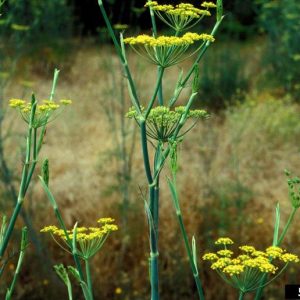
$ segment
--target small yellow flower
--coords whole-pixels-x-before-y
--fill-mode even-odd
[[[9,106],[13,108],[18,108],[22,107],[27,103],[23,100],[21,99],[11,99],[9,102]]]
[[[218,240],[214,243],[217,245],[229,245],[234,243],[230,238],[226,237],[220,237],[222,238],[218,238]]]
[[[217,7],[215,3],[211,2],[204,2],[200,5],[203,7],[208,8],[216,8]]]
[[[284,252],[284,250],[279,247],[273,246],[269,247],[266,250],[267,255],[272,258],[280,258]]]
[[[244,245],[245,246],[240,246],[239,249],[246,253],[252,253],[257,250],[252,246]]]
[[[64,99],[60,100],[60,103],[64,105],[68,105],[72,104],[72,100],[67,99]]]
[[[220,258],[215,262],[211,265],[211,269],[215,270],[218,269],[222,269],[231,264],[231,259],[224,257],[226,258]]]
[[[109,217],[107,218],[101,218],[96,221],[99,223],[104,223],[102,224],[111,223],[115,222],[115,219]]]
[[[299,261],[299,260],[298,256],[290,253],[286,253],[282,255],[280,259],[285,262],[287,263],[288,262],[293,262],[298,263]]]
[[[227,250],[220,250],[216,253],[219,254],[221,256],[227,257],[231,257],[233,255],[233,251],[229,250],[225,249]]]
[[[118,287],[115,289],[115,294],[119,295],[122,294],[123,291],[122,288]]]
[[[224,268],[223,271],[225,273],[229,274],[230,276],[237,275],[243,272],[244,272],[244,266],[242,265],[238,265],[238,264],[236,265],[230,265]]]
[[[218,255],[214,253],[207,253],[205,254],[204,254],[202,258],[204,259],[202,260],[214,261],[219,259]]]

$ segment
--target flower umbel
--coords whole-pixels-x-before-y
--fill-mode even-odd
[[[191,45],[199,41],[208,41],[212,42],[215,40],[214,37],[208,34],[198,34],[189,32],[180,37],[178,36],[160,36],[156,38],[155,37],[143,34],[136,37],[130,37],[124,39],[124,43],[129,44],[136,52],[144,57],[151,62],[155,64],[166,68],[167,67],[174,65],[182,61],[194,53],[188,55],[184,55]],[[197,52],[198,48],[195,52]]]
[[[209,11],[210,8],[215,8],[216,6],[213,2],[206,2],[202,3],[202,9],[198,8],[193,5],[189,3],[181,3],[175,6],[169,4],[165,5],[161,5],[154,1],[148,1],[146,5],[151,8],[162,21],[172,28],[177,32],[179,32],[190,28],[194,26],[206,16],[211,16],[211,13]]]
[[[280,275],[290,262],[298,263],[299,259],[297,255],[285,252],[282,248],[273,246],[269,247],[264,251],[257,251],[254,246],[245,245],[238,248],[243,253],[233,258],[233,252],[226,248],[227,245],[233,244],[232,240],[228,238],[220,238],[214,243],[217,245],[223,245],[224,249],[219,250],[215,253],[208,253],[203,255],[203,260],[210,261],[211,265],[211,269],[215,270],[225,281],[242,292],[244,293],[253,291],[259,288],[261,284],[261,280],[265,274],[277,274],[272,278],[266,284],[270,283],[275,278]]]
[[[41,104],[37,104],[36,107],[32,121],[32,127],[37,128],[41,127],[45,125],[56,117],[61,111],[62,106],[60,105],[66,106],[72,103],[72,101],[64,99],[60,100],[60,104],[54,102],[49,100],[43,100]],[[29,124],[33,107],[32,102],[27,102],[21,99],[11,99],[9,102],[9,106],[13,108],[18,110],[22,117],[25,122]]]
[[[118,226],[114,223],[113,225],[114,219],[110,218],[102,218],[97,221],[100,224],[99,227],[78,227],[75,229],[65,231],[53,225],[44,227],[41,231],[43,233],[50,233],[53,239],[65,250],[69,252],[72,247],[69,242],[75,238],[76,242],[78,255],[82,258],[86,260],[94,256],[101,248],[105,242],[110,233],[118,230]],[[69,249],[67,249],[61,245],[60,241],[63,241]],[[74,236],[76,229],[76,234],[74,238]]]
[[[146,123],[147,127],[147,135],[152,138],[159,141],[163,142],[167,142],[172,136],[176,130],[179,123],[183,115],[185,110],[185,106],[179,106],[172,110],[168,107],[164,106],[158,106],[150,110]],[[188,119],[194,120],[193,124],[187,129],[182,133],[177,136],[180,138],[192,128],[193,128],[198,119],[205,119],[209,117],[208,113],[204,110],[190,110],[187,116]],[[138,114],[133,106],[125,116],[137,120]],[[142,112],[144,111],[142,108]]]

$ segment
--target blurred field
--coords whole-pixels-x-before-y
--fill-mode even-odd
[[[297,174],[300,166],[299,147],[300,132],[299,107],[288,95],[277,97],[268,91],[258,91],[254,88],[245,97],[245,101],[218,114],[213,113],[210,119],[198,125],[179,148],[181,165],[178,179],[184,219],[190,236],[196,235],[201,272],[208,300],[213,299],[235,299],[236,295],[200,259],[203,253],[213,248],[213,240],[220,235],[230,236],[239,244],[247,243],[262,248],[271,244],[274,209],[277,202],[281,204],[282,220],[286,219],[291,207],[287,195],[287,185],[283,170],[288,169]],[[117,81],[121,79],[119,64],[110,47],[87,46],[73,52],[70,64],[65,68],[62,62],[56,99],[69,98],[73,100],[73,106],[64,112],[54,123],[48,126],[42,157],[50,160],[51,188],[70,227],[77,221],[82,225],[94,225],[99,217],[110,216],[115,218],[120,227],[119,233],[113,234],[93,262],[94,280],[96,299],[107,299],[140,300],[149,298],[148,267],[148,241],[147,226],[142,195],[147,190],[144,182],[140,147],[137,139],[134,147],[132,180],[129,187],[130,193],[129,209],[125,216],[122,207],[122,197],[116,188],[116,179],[121,162],[114,153],[116,141],[114,133],[108,122],[103,107],[117,100],[110,96],[111,76],[103,62],[113,63]],[[162,185],[160,248],[161,291],[162,299],[196,299],[196,292],[182,243],[179,238],[179,229],[165,180]],[[17,299],[66,299],[64,287],[36,256],[36,249],[31,245],[26,257],[26,261],[17,290]],[[37,231],[47,224],[56,224],[54,214],[35,176],[36,183],[32,185],[26,206]],[[18,146],[23,143],[23,122],[16,117],[15,112],[8,110],[4,126],[12,126],[14,134],[6,145],[5,151],[12,169],[19,169],[22,149]],[[146,100],[150,95],[156,70],[135,56],[129,56],[138,80],[142,98]],[[282,299],[283,284],[299,282],[299,270],[290,268],[282,280],[275,282],[267,290],[266,299]],[[40,236],[46,251],[53,263],[73,262],[48,236]],[[31,73],[34,84],[33,88],[39,100],[48,98],[51,82],[51,73],[41,76]],[[284,243],[285,248],[299,254],[299,231],[297,227],[298,215],[293,228]],[[6,90],[5,99],[22,96],[24,90],[15,79]],[[179,72],[176,68],[168,73],[164,85],[165,93],[170,95],[171,89],[169,82],[176,80]],[[129,130],[127,147],[131,145],[132,134]],[[28,99],[32,90],[26,89],[25,94]],[[5,207],[6,212],[10,212],[11,207],[8,203]],[[116,288],[121,288],[122,292],[116,294]],[[12,263],[10,269],[15,269]]]

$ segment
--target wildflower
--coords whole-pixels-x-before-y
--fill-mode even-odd
[[[223,250],[219,250],[215,253],[208,253],[203,256],[203,260],[210,261],[211,265],[211,269],[215,270],[225,281],[244,293],[256,290],[261,286],[261,280],[265,274],[275,274],[275,277],[271,278],[266,284],[270,283],[275,278],[280,275],[281,272],[290,263],[298,263],[299,259],[297,255],[289,253],[285,253],[285,250],[279,247],[273,246],[269,247],[264,251],[259,251],[255,249],[255,247],[246,245],[240,246],[239,250],[243,253],[233,258],[233,252],[226,249],[226,245],[234,243],[230,238],[219,238],[214,244],[225,246]],[[284,266],[280,266],[282,262],[286,264]],[[281,271],[276,272],[280,269]]]
[[[299,260],[298,256],[290,253],[286,253],[282,255],[280,259],[284,262],[293,262],[298,263],[299,261]]]
[[[204,2],[200,5],[203,7],[208,8],[216,8],[217,7],[216,4],[215,4],[212,2]]]
[[[244,272],[244,266],[242,265],[230,265],[226,267],[223,270],[223,272],[229,274],[230,276],[237,275],[243,272]]]
[[[238,248],[244,252],[249,253],[255,252],[256,250],[253,246],[243,245],[245,246],[241,246]]]
[[[148,128],[147,132],[148,136],[154,139],[159,141],[166,142],[172,137],[175,132],[180,121],[185,111],[185,106],[179,106],[172,110],[168,107],[162,106],[157,106],[151,110],[147,118],[146,126]],[[184,134],[192,128],[199,119],[204,119],[208,117],[208,113],[203,110],[190,110],[186,118],[194,120],[194,124],[193,124],[186,130],[181,134],[176,137],[181,138]],[[126,115],[128,118],[132,118],[137,120],[137,112],[133,106]],[[142,108],[142,112],[144,112],[144,108]]]
[[[217,245],[229,245],[234,243],[230,238],[226,237],[222,237],[218,239],[215,243]]]
[[[31,120],[33,128],[37,128],[41,127],[45,125],[56,117],[59,113],[55,111],[60,111],[61,106],[53,101],[49,100],[43,100],[41,105],[34,102],[29,103],[21,99],[11,99],[9,102],[9,106],[18,110],[22,117],[25,122],[29,124],[30,122],[33,105],[35,106],[34,115],[32,120]],[[70,104],[73,102],[70,100],[62,100],[59,102],[65,106]]]
[[[284,251],[280,248],[275,246],[271,246],[270,248],[269,246],[266,250],[267,255],[272,258],[280,258],[282,255]]]
[[[208,254],[204,254],[202,258],[203,260],[214,261],[219,259],[218,255],[214,253],[206,253]]]
[[[231,257],[233,254],[233,252],[229,250],[225,249],[226,250],[219,250],[217,253],[221,256],[227,257]]]
[[[150,7],[161,20],[177,32],[183,31],[188,29],[194,26],[203,19],[204,16],[212,16],[208,9],[214,7],[212,3],[204,2],[201,6],[207,9],[200,9],[189,3],[181,3],[177,5],[172,5],[168,4],[164,5],[160,5],[157,1],[148,1],[145,6]]]
[[[156,38],[155,37],[143,34],[136,37],[130,37],[124,39],[124,43],[129,44],[136,52],[144,57],[151,62],[155,64],[159,65],[163,67],[167,67],[171,66],[180,62],[188,57],[184,55],[191,45],[199,41],[208,41],[212,42],[215,40],[214,37],[208,34],[199,34],[189,32],[180,37],[178,36],[160,36]]]
[[[116,220],[114,219],[109,217],[107,218],[101,218],[96,221],[99,223],[104,223],[104,224],[108,223],[112,223]]]
[[[72,248],[70,241],[75,238],[78,245],[78,255],[86,260],[90,258],[96,254],[100,250],[110,233],[118,230],[118,226],[114,224],[110,224],[115,220],[111,218],[103,218],[99,220],[105,220],[97,223],[101,223],[100,227],[79,227],[75,229],[69,230],[64,230],[57,227],[53,225],[47,226],[40,230],[40,232],[45,233],[50,233],[54,240],[65,250],[71,252],[59,243],[58,238],[66,244],[68,248]]]
[[[22,107],[24,107],[26,102],[24,100],[20,99],[11,99],[9,102],[9,106],[13,108]]]

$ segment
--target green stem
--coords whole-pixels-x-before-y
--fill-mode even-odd
[[[150,202],[150,218],[153,219],[149,222],[150,226],[150,270],[151,292],[151,300],[159,300],[159,281],[158,258],[159,253],[158,250],[158,223],[159,201],[159,188],[158,183],[154,186],[151,186],[149,190]]]
[[[144,166],[148,182],[149,185],[152,185],[152,176],[149,158],[149,154],[148,150],[147,139],[146,126],[145,121],[142,121],[140,124],[141,138],[142,152],[143,154]]]
[[[37,162],[37,154],[38,150],[37,143],[37,130],[35,127],[33,130],[33,154],[32,163],[28,172],[28,174],[25,187],[24,190],[24,194],[26,194],[28,188],[34,172]]]
[[[150,6],[149,8],[150,15],[151,19],[152,27],[153,34],[156,39],[157,36],[157,28],[156,24],[155,15],[153,10]],[[158,89],[158,102],[160,106],[163,106],[164,104],[163,97],[162,80],[163,79],[160,79]],[[158,75],[159,77],[160,69],[162,67],[158,66]]]
[[[22,230],[21,244],[20,248],[20,252],[17,265],[13,278],[10,288],[7,291],[6,295],[5,300],[10,300],[15,287],[16,282],[21,269],[21,268],[25,254],[25,252],[27,245],[27,229],[25,226]]]
[[[298,208],[293,207],[293,209],[284,228],[282,233],[279,238],[277,246],[280,246],[292,222],[298,209]]]
[[[244,298],[245,293],[241,291],[240,290],[239,296],[239,300],[243,300]]]
[[[153,106],[158,93],[163,76],[164,72],[164,68],[163,67],[159,67],[158,72],[158,76],[155,88],[154,93],[152,97],[146,110],[145,117],[146,120]],[[164,105],[160,103],[159,101],[159,105]]]
[[[26,149],[25,162],[23,168],[21,181],[19,191],[18,199],[11,218],[7,229],[1,245],[0,252],[0,258],[3,256],[7,247],[15,226],[16,221],[19,215],[24,199],[26,192],[26,184],[28,176],[28,170],[30,163],[31,152],[32,142],[32,126],[34,119],[36,106],[37,104],[33,95],[33,103],[31,111],[30,120],[28,126],[28,132],[26,142]]]
[[[208,41],[202,46],[200,51],[194,63],[190,69],[189,70],[185,78],[182,80],[180,89],[178,91],[174,97],[173,96],[169,102],[169,106],[171,106],[175,104],[181,93],[194,71],[194,70],[197,66],[204,55],[211,44],[211,43],[212,42]],[[212,36],[216,36],[215,35],[219,28],[221,24],[224,17],[223,17],[218,21],[217,21],[211,33]]]
[[[91,298],[93,299],[93,290],[92,283],[91,274],[90,267],[88,259],[85,260],[86,273],[87,283]]]
[[[54,209],[55,215],[61,227],[64,231],[65,237],[66,235],[67,242],[70,248],[72,249],[72,242],[67,231],[67,229],[64,222],[58,207],[57,207],[55,208]],[[78,255],[72,251],[73,258],[76,266],[77,271],[78,270],[81,282],[82,281],[84,281],[84,278],[82,268],[79,259]]]
[[[184,240],[185,247],[188,255],[190,265],[193,275],[196,285],[199,297],[200,300],[204,300],[205,299],[203,290],[202,285],[200,280],[198,271],[196,266],[195,265],[193,257],[191,248],[188,240],[187,233],[185,229],[181,212],[181,209],[177,214],[177,216],[181,232],[182,236]]]
[[[280,246],[283,240],[286,235],[291,224],[298,209],[298,208],[293,207],[293,209],[289,216],[288,220],[280,236],[276,245],[274,246]],[[260,282],[260,286],[261,286],[257,291],[254,300],[260,300],[262,297],[266,281],[267,281],[267,275],[264,275],[261,280]]]
[[[196,259],[193,255],[193,251],[192,250],[189,242],[187,233],[185,228],[181,211],[179,201],[177,190],[176,179],[176,175],[177,174],[173,173],[173,181],[172,181],[168,179],[168,182],[171,193],[174,206],[176,210],[176,214],[179,225],[184,242],[184,243],[187,253],[190,265],[196,285],[198,294],[200,300],[204,300],[205,298],[201,281],[199,275]]]

